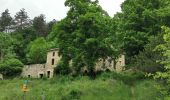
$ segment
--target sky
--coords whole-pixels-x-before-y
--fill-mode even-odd
[[[46,20],[49,21],[53,20],[54,19],[59,20],[63,19],[66,15],[69,8],[64,6],[64,4],[65,0],[0,0],[0,13],[1,13],[6,10],[4,9],[9,9],[9,11],[11,14],[11,16],[14,16],[21,8],[25,8],[26,11],[31,19],[38,15],[43,14],[46,16]],[[99,0],[99,3],[105,11],[107,11],[109,15],[113,17],[116,12],[120,12],[121,10],[120,6],[121,4],[124,0]]]

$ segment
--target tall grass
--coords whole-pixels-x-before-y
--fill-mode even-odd
[[[94,80],[87,78],[89,77],[83,76],[76,77],[66,76],[58,76],[54,78],[50,79],[30,79],[29,82],[28,86],[30,91],[26,93],[26,100],[41,100],[41,96],[45,96],[46,100],[155,100],[156,97],[158,92],[156,88],[153,86],[157,83],[156,82],[152,80],[144,80],[136,82],[132,86],[123,82],[123,81],[116,79],[114,79],[111,74],[111,77],[105,77],[108,75],[101,75],[101,76]],[[6,80],[0,81],[0,100],[23,100],[23,93],[21,90],[22,84],[23,86],[24,79],[13,79],[9,80]]]

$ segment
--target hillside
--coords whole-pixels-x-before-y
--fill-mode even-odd
[[[0,1],[7,1],[7,5],[5,2],[1,3],[3,5],[0,9],[0,100],[42,100],[65,100],[170,100],[170,0],[105,0],[101,3],[102,0],[65,0],[60,4],[62,0],[48,0],[47,5],[41,5],[45,1],[31,0],[0,0]],[[110,3],[114,10],[118,1],[122,1],[122,5],[119,5],[120,11],[111,16],[107,13],[112,10],[106,11],[101,6],[109,1],[112,1],[116,3]],[[46,21],[48,17],[54,18],[55,16],[59,16],[63,9],[56,5],[58,4],[62,5],[68,8],[63,18]],[[24,81],[26,84],[28,80],[29,91],[25,94],[23,93],[22,88]],[[26,4],[31,4],[31,8],[37,10],[42,7],[39,11],[44,11],[49,13],[45,15],[43,13],[28,9]],[[61,11],[57,12],[56,9],[48,10],[43,8],[56,7]],[[17,9],[13,6],[17,3]],[[19,1],[23,1],[22,5]],[[8,7],[10,3],[12,6]],[[22,77],[27,78],[29,79],[20,78]],[[19,11],[18,8],[22,7]],[[57,3],[52,3],[54,1]]]

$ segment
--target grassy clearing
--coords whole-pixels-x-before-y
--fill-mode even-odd
[[[156,82],[152,80],[146,80],[134,82],[136,83],[132,85],[128,85],[123,82],[119,80],[116,80],[112,78],[106,78],[101,76],[94,80],[89,79],[89,78],[84,76],[82,77],[76,77],[76,78],[64,76],[59,76],[52,79],[45,79],[39,80],[33,79],[29,80],[29,87],[30,91],[26,94],[26,100],[41,100],[42,93],[43,94],[45,94],[46,100],[155,100],[155,98],[158,94],[158,90],[153,86],[156,85]],[[23,93],[22,93],[21,89],[24,79],[13,79],[11,80],[6,80],[0,81],[0,100],[22,100]]]

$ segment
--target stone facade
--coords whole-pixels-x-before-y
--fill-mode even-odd
[[[0,74],[0,80],[3,80],[3,76],[4,75]]]
[[[22,77],[38,78],[46,77],[48,78],[52,78],[54,73],[52,72],[54,72],[54,68],[57,64],[60,59],[60,58],[58,54],[58,50],[56,49],[52,49],[48,51],[47,56],[46,64],[41,64],[25,65],[24,67],[21,76],[22,74]]]
[[[52,49],[48,51],[47,56],[46,64],[39,64],[29,65],[25,65],[23,69],[22,74],[23,77],[38,78],[46,77],[48,78],[52,78],[54,73],[54,67],[56,67],[56,66],[59,61],[61,57],[58,54],[58,49]],[[120,59],[117,59],[115,63],[114,62],[113,60],[108,57],[108,58],[104,60],[105,59],[99,59],[99,60],[96,64],[95,70],[98,71],[98,70],[102,70],[119,71],[123,70],[123,69],[125,65],[125,57],[126,56],[122,55],[118,58]],[[83,71],[87,71],[87,69],[88,68],[84,67]]]
[[[123,55],[121,55],[116,61],[115,63],[109,56],[107,59],[99,59],[97,63],[96,62],[95,71],[102,71],[100,70],[104,71],[108,70],[111,71],[115,71],[116,70],[118,72],[122,71],[124,69],[125,63],[125,56]],[[83,69],[87,71],[87,68]]]
[[[58,54],[58,49],[52,49],[48,51],[47,56],[47,61],[46,59],[47,63],[46,61],[46,67],[53,68],[56,66],[60,59],[61,58]]]
[[[23,77],[36,78],[41,78],[45,77],[52,78],[53,76],[53,70],[55,69],[47,67],[46,68],[46,64],[35,64],[33,65],[25,65],[23,69],[22,74]]]

